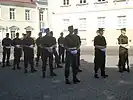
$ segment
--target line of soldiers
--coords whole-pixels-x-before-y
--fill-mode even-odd
[[[94,63],[94,69],[95,73],[94,76],[95,78],[99,78],[98,73],[99,68],[101,71],[101,76],[104,78],[108,77],[107,73],[106,75],[105,72],[105,67],[106,53],[106,49],[107,45],[105,37],[103,36],[104,30],[104,28],[99,28],[99,30],[97,30],[97,35],[94,39],[95,54]],[[118,38],[119,50],[119,60],[118,64],[119,72],[121,73],[125,71],[130,72],[129,66],[128,53],[129,46],[128,41],[128,37],[126,35],[126,28],[122,28],[121,30],[121,34]],[[127,63],[127,67],[126,69],[126,65]]]
[[[40,56],[42,60],[42,77],[45,78],[46,74],[46,66],[49,65],[50,71],[50,76],[57,76],[54,72],[53,60],[54,60],[53,56],[55,56],[55,63],[57,67],[58,68],[62,68],[62,63],[65,63],[65,83],[68,84],[72,84],[69,80],[70,66],[72,67],[73,79],[73,83],[76,84],[80,82],[80,81],[77,77],[77,73],[82,71],[80,68],[80,52],[81,40],[79,36],[78,35],[78,29],[74,29],[72,25],[68,27],[69,34],[65,37],[63,37],[63,33],[61,33],[61,35],[58,40],[58,53],[56,49],[57,47],[56,39],[53,35],[53,33],[48,27],[46,30],[46,34],[44,37],[40,31],[39,36],[36,40],[37,50],[36,66],[38,66]],[[3,49],[3,66],[1,67],[10,66],[10,61],[9,63],[10,56],[10,52],[11,46],[14,46],[14,63],[13,70],[18,69],[20,69],[20,59],[22,55],[22,50],[24,53],[24,73],[28,72],[27,68],[29,63],[30,64],[31,70],[32,73],[36,72],[36,70],[34,66],[34,52],[35,42],[33,38],[31,38],[31,33],[30,31],[25,34],[23,39],[19,39],[19,33],[16,33],[16,38],[12,40],[9,37],[9,33],[6,34],[6,39],[5,37],[2,41]],[[94,65],[94,69],[95,73],[94,76],[95,78],[99,78],[98,73],[99,68],[101,71],[101,75],[103,78],[107,78],[108,76],[105,72],[106,49],[107,45],[105,37],[103,36],[104,30],[103,28],[99,28],[99,30],[97,30],[97,35],[94,39],[95,54]],[[129,66],[128,67],[128,68],[125,68],[125,64],[130,65],[129,64],[128,57],[128,46],[129,48],[128,42],[128,38],[125,34],[127,29],[123,28],[121,30],[121,34],[118,39],[118,42],[120,46],[119,49],[119,65],[118,63],[119,68],[119,72],[127,71],[129,72]],[[7,55],[7,60],[5,65],[5,59]]]
[[[56,39],[57,38],[53,37],[53,32],[48,28],[45,30],[46,34],[45,36],[42,36],[42,34],[40,31],[39,36],[36,40],[36,43],[34,40],[31,36],[31,32],[29,31],[25,34],[23,34],[23,39],[20,39],[19,37],[19,33],[16,33],[16,38],[12,40],[9,37],[9,33],[7,33],[5,38],[2,40],[3,52],[3,58],[2,63],[3,63],[2,67],[9,66],[11,66],[9,60],[10,60],[10,56],[11,46],[15,47],[14,48],[14,57],[13,70],[17,69],[21,69],[20,64],[20,60],[22,56],[22,51],[24,54],[24,73],[27,73],[28,71],[28,64],[30,64],[32,74],[33,73],[37,71],[34,66],[34,51],[35,43],[37,46],[37,51],[36,66],[38,66],[40,57],[41,57],[42,61],[42,77],[45,78],[46,74],[46,66],[49,65],[50,71],[50,76],[56,76],[53,69],[54,69],[53,62],[53,56],[55,56],[55,63],[57,68],[62,68],[62,63],[65,63],[65,80],[66,84],[70,84],[69,78],[69,74],[70,66],[72,67],[73,77],[73,83],[75,84],[80,82],[80,81],[77,77],[77,73],[83,71],[79,68],[80,64],[80,48],[81,42],[80,37],[76,34],[78,34],[78,29],[73,29],[73,26],[69,26],[68,28],[69,34],[65,37],[63,37],[63,33],[61,33],[61,35],[58,40],[58,52],[57,52],[56,48],[57,48],[56,44]],[[7,60],[5,64],[5,62],[7,56]],[[57,53],[59,52],[59,54]],[[50,62],[47,62],[48,61]]]

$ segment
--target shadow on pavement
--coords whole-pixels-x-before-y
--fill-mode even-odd
[[[49,69],[47,66],[47,74],[46,79],[42,79],[41,74],[41,65],[37,68],[35,68],[39,71],[36,73],[31,73],[25,74],[24,75],[23,70],[18,71],[18,70],[13,71],[12,69],[7,67],[5,68],[0,68],[0,100],[133,100],[132,90],[133,88],[133,77],[132,69],[131,67],[131,72],[129,73],[126,72],[122,73],[117,72],[117,68],[106,68],[106,71],[109,76],[108,78],[104,79],[101,76],[98,80],[93,77],[94,70],[93,72],[93,66],[94,66],[93,62],[88,62],[83,59],[81,59],[81,69],[84,71],[80,73],[79,72],[78,76],[81,80],[81,83],[77,84],[67,85],[64,82],[64,68],[54,70],[55,72],[58,76],[53,78],[49,77]],[[23,62],[21,62],[21,66],[23,66]],[[72,77],[69,78],[72,80]],[[133,67],[133,63],[131,66]],[[100,76],[100,72],[99,70],[99,74]]]

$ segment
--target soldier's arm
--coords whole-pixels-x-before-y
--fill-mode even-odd
[[[4,46],[4,38],[2,41],[2,46]]]

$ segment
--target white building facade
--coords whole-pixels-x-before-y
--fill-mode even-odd
[[[96,30],[99,28],[105,28],[105,32],[104,35],[107,41],[108,46],[117,46],[118,44],[117,39],[120,34],[120,29],[123,28],[127,28],[127,35],[129,38],[129,40],[132,40],[130,43],[131,46],[133,46],[133,21],[132,23],[133,13],[133,0],[114,0],[116,1],[110,0],[49,0],[49,14],[50,26],[51,28],[54,32],[56,37],[59,37],[60,33],[60,32],[64,32],[65,36],[66,35],[68,34],[67,27],[70,25],[74,25],[74,28],[78,28],[79,30],[79,34],[81,37],[82,41],[82,45],[87,46],[93,46],[93,40],[96,35]]]
[[[37,17],[39,26],[40,31],[44,32],[45,28],[49,26],[48,21],[49,21],[48,16],[48,0],[36,0],[36,3],[38,11],[37,10],[38,14],[38,19]]]
[[[5,36],[5,35],[7,32],[10,33],[10,36],[12,40],[15,36],[15,33],[18,32],[20,33],[20,36],[22,36],[22,33],[26,33],[26,31],[32,31],[32,37],[36,37],[38,36],[38,32],[40,31],[37,22],[38,24],[38,19],[37,21],[38,15],[37,8],[35,3],[31,2],[24,2],[24,0],[20,0],[16,1],[10,0],[12,1],[0,1],[0,42]]]

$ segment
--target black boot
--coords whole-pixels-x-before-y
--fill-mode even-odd
[[[5,66],[5,64],[3,64],[2,67],[3,69]]]
[[[7,61],[6,66],[10,67],[11,66],[9,62],[8,63]]]
[[[109,76],[105,74],[100,76],[104,77],[102,78],[107,78]]]
[[[80,69],[78,69],[78,72],[82,72],[82,70]]]
[[[16,70],[15,65],[12,69],[12,70]]]
[[[42,72],[42,77],[45,78],[45,72]]]
[[[52,77],[57,76],[54,72],[51,72],[50,74]]]
[[[71,84],[68,78],[66,78],[65,81],[66,84]]]
[[[57,64],[57,68],[62,68],[64,67],[59,64]]]
[[[74,78],[73,81],[74,84],[80,83],[80,80],[78,78]]]
[[[97,73],[95,73],[94,76],[97,80],[99,77]]]
[[[28,73],[27,69],[24,69],[24,73]]]
[[[31,73],[33,73],[37,71],[37,69],[36,71],[33,67],[31,70]]]

